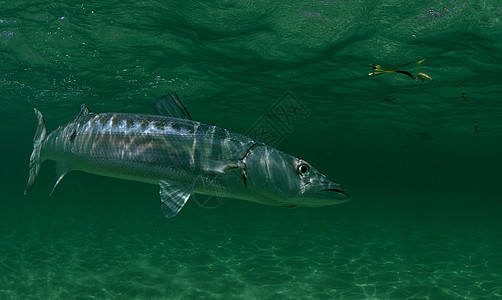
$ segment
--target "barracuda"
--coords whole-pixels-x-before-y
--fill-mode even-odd
[[[67,124],[59,127],[47,135],[45,124],[42,114],[35,108],[38,124],[34,139],[34,147],[30,159],[29,177],[25,194],[31,190],[42,163],[47,160],[56,160],[56,180],[51,194],[64,176],[70,171],[75,170],[106,176],[160,185],[161,210],[167,218],[176,216],[191,196],[196,194],[245,200],[269,205],[290,207],[301,206],[323,206],[346,202],[351,198],[339,184],[329,179],[306,162],[238,133],[192,120],[186,109],[175,93],[171,93],[157,101],[156,106],[162,115],[129,114],[121,113],[92,113],[84,103],[77,117]]]

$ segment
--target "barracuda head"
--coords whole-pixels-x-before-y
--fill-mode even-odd
[[[313,207],[330,205],[342,203],[350,200],[350,196],[345,192],[342,186],[326,177],[309,164],[304,161],[265,145],[255,145],[242,160],[245,165],[245,175],[248,186],[252,189],[258,202],[272,205],[287,206],[309,206]]]

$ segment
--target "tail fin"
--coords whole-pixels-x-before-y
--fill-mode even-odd
[[[28,182],[26,188],[24,192],[25,195],[30,191],[39,172],[40,166],[40,154],[42,141],[44,140],[46,135],[46,131],[45,122],[42,114],[35,108],[34,110],[38,120],[38,125],[33,141],[33,149],[32,153],[30,157],[29,168],[29,175]]]

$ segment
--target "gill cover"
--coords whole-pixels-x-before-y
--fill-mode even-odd
[[[291,197],[295,197],[301,194],[302,178],[294,169],[293,164],[297,159],[292,156],[265,145],[255,145],[246,156],[243,161],[246,166],[246,178],[250,187],[256,195],[267,200],[267,204],[272,200],[276,201],[275,205],[287,205],[286,200]]]

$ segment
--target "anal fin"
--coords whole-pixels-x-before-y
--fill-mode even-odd
[[[192,194],[194,187],[193,185],[171,184],[165,181],[161,180],[159,183],[160,187],[160,191],[161,209],[163,213],[166,218],[171,218],[177,215],[186,203]]]
[[[52,195],[56,187],[63,178],[70,170],[65,164],[61,163],[57,163],[56,166],[56,180],[54,185],[49,196],[53,196]]]

